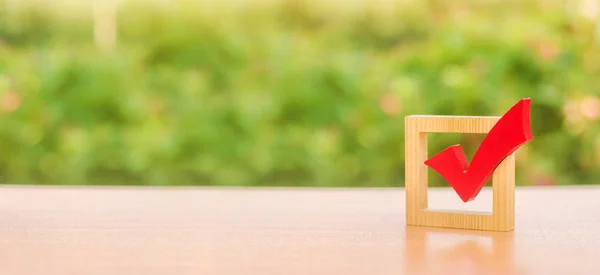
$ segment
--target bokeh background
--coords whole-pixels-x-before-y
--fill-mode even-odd
[[[414,114],[459,115],[501,115],[521,98],[532,97],[532,123],[535,139],[520,149],[517,155],[517,185],[596,184],[600,176],[600,6],[598,1],[517,0],[442,1],[424,0],[212,0],[120,0],[82,1],[0,0],[0,182],[11,184],[64,184],[302,186],[404,186],[404,116]],[[470,157],[481,141],[482,135],[432,134],[429,139],[431,155],[456,142],[464,145]],[[432,173],[431,185],[446,184]]]

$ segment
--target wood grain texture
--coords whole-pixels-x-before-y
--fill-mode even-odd
[[[405,122],[418,122],[415,126],[415,130],[418,132],[443,133],[461,133],[484,134],[488,133],[500,118],[499,116],[448,116],[426,115],[412,115],[405,118]]]
[[[21,275],[69,275],[202,274],[221,275],[322,274],[367,275],[488,274],[509,275],[598,274],[600,247],[600,187],[580,187],[516,188],[516,230],[508,232],[475,231],[405,226],[404,189],[395,189],[202,188],[1,187],[0,195],[0,274]],[[447,188],[431,188],[429,198],[444,203],[444,207],[477,210],[488,202],[476,199],[468,204],[456,201],[452,190]],[[482,199],[491,194],[491,189],[482,190]]]
[[[406,210],[406,223],[410,225],[496,231],[509,231],[514,229],[514,198],[515,176],[515,158],[514,153],[504,159],[494,172],[492,179],[493,191],[493,208],[491,213],[456,211],[447,211],[433,210],[428,207],[427,190],[428,186],[427,167],[424,162],[428,157],[427,133],[439,132],[446,133],[488,133],[499,119],[500,117],[439,116],[438,116],[407,116],[405,120]]]

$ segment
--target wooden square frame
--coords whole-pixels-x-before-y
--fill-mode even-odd
[[[501,117],[488,116],[484,117],[468,116],[437,116],[415,115],[405,117],[405,137],[406,175],[405,179],[406,203],[406,225],[478,230],[499,231],[512,231],[514,227],[515,152],[506,157],[494,171],[492,180],[493,190],[493,205],[492,212],[457,212],[434,210],[428,209],[428,168],[423,162],[428,159],[427,133],[462,133],[487,134]]]

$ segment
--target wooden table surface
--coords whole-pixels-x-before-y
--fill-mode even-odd
[[[502,233],[411,227],[405,227],[404,192],[402,188],[380,189],[252,188],[65,187],[0,186],[0,274],[13,275],[28,274],[59,275],[78,274],[126,275],[179,274],[261,274],[341,274],[345,275],[366,274],[500,274],[600,274],[600,187],[540,187],[518,188],[516,192],[516,222],[514,232]],[[465,206],[450,189],[430,189],[430,207],[484,209],[491,206],[489,189],[485,189],[472,205]]]

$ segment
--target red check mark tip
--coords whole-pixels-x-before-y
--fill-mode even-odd
[[[424,164],[432,168],[444,178],[452,187],[463,201],[467,202],[474,199],[483,187],[489,180],[497,166],[508,156],[518,149],[522,145],[533,139],[533,137],[530,126],[530,99],[526,98],[521,100],[505,113],[494,126],[485,138],[475,154],[470,165],[461,145],[454,145],[447,148],[431,158],[425,161]]]

